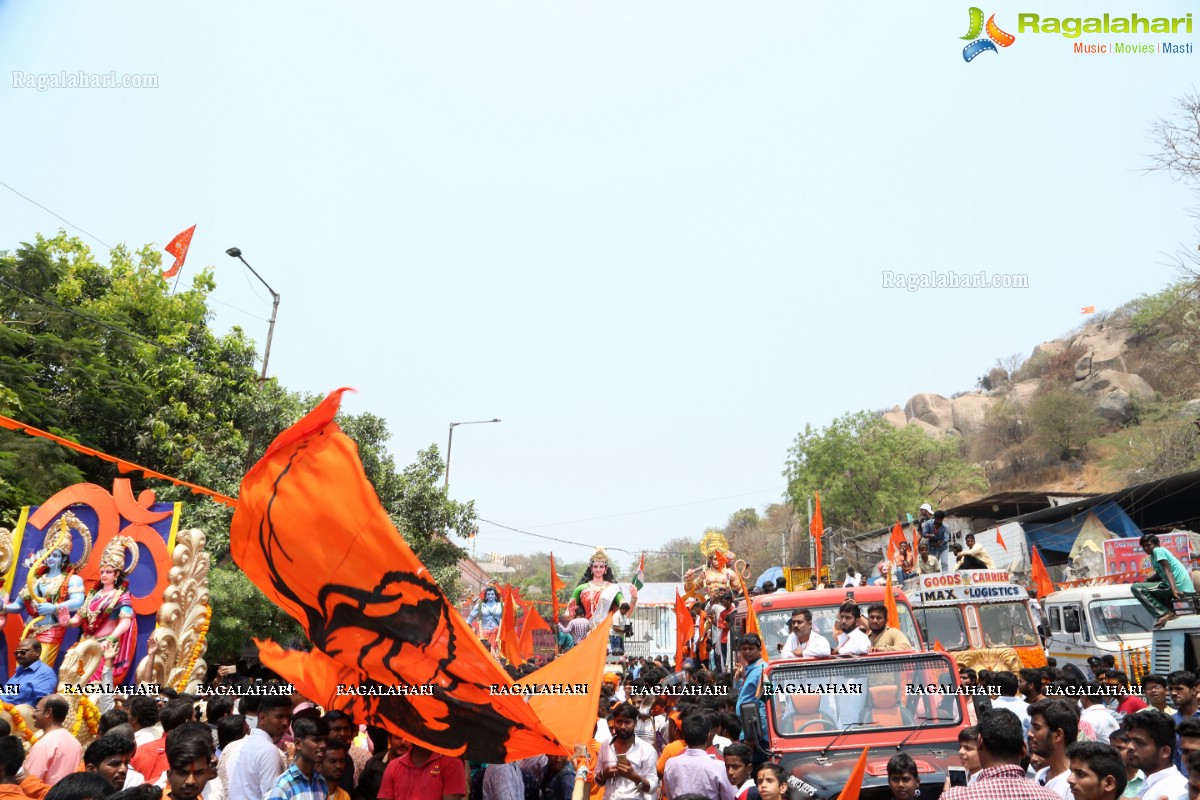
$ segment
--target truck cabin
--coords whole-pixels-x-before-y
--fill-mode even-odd
[[[764,650],[772,660],[781,657],[783,646],[789,635],[789,622],[793,611],[797,609],[809,609],[813,616],[813,632],[824,636],[834,648],[837,644],[836,619],[839,607],[848,599],[853,599],[860,607],[864,616],[869,605],[884,602],[886,587],[864,587],[782,592],[752,597],[764,643]],[[926,640],[920,633],[907,597],[897,586],[892,590],[896,601],[901,630],[917,650],[924,649]],[[731,641],[736,641],[745,630],[746,607],[744,599],[739,603],[731,628]]]
[[[913,612],[927,642],[937,642],[947,651],[1007,647],[1040,647],[1040,640],[1030,612],[1028,594],[1023,587],[1010,583],[1006,572],[981,570],[921,575],[905,583],[913,604]]]
[[[948,766],[959,766],[957,738],[960,728],[975,722],[969,696],[963,694],[955,662],[944,652],[915,653],[875,653],[859,658],[789,659],[767,664],[764,675],[764,700],[766,707],[765,747],[778,757],[785,770],[800,781],[809,797],[819,800],[838,796],[864,747],[870,748],[862,797],[872,797],[887,788],[886,761],[902,748],[918,763],[923,798],[939,796]],[[750,718],[752,705],[748,704],[742,715]],[[748,744],[755,732],[746,733]]]

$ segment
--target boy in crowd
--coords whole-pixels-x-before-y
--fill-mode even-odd
[[[1069,747],[1067,753],[1070,765],[1070,773],[1069,784],[1074,800],[1116,800],[1122,796],[1126,786],[1125,766],[1120,756],[1112,747],[1094,742],[1076,742]]]

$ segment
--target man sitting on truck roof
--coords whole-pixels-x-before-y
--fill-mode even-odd
[[[1161,546],[1159,538],[1153,534],[1144,534],[1140,540],[1140,545],[1148,556],[1157,580],[1133,584],[1131,588],[1132,593],[1146,609],[1157,616],[1154,628],[1160,628],[1168,621],[1175,618],[1172,602],[1185,594],[1193,593],[1195,589],[1189,573],[1177,558],[1165,548]]]
[[[928,542],[923,540],[919,544],[919,557],[917,561],[918,574],[933,574],[940,573],[942,565],[939,559],[935,556],[930,554]]]
[[[867,619],[870,631],[868,635],[872,652],[910,651],[914,649],[911,643],[901,630],[887,626],[887,607],[882,603],[874,603],[868,607]]]
[[[994,562],[983,546],[977,543],[975,534],[971,533],[965,536],[966,547],[958,555],[958,564],[957,569],[994,569]]]

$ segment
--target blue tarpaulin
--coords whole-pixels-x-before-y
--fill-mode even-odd
[[[1119,538],[1140,537],[1141,531],[1121,507],[1112,502],[1105,502],[1082,511],[1070,519],[1046,525],[1025,525],[1025,534],[1028,544],[1036,547],[1041,551],[1048,551],[1065,554],[1069,554],[1088,516],[1093,514],[1105,528]]]
[[[768,569],[758,577],[753,585],[746,588],[753,589],[757,587],[761,587],[764,582],[768,581],[774,586],[778,578],[784,577],[784,572],[782,567],[776,566]]]

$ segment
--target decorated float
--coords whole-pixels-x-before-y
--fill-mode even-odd
[[[119,695],[123,687],[151,684],[183,691],[203,681],[207,668],[204,658],[211,611],[208,588],[209,556],[204,552],[205,538],[200,530],[179,530],[180,503],[157,503],[153,491],[143,491],[135,497],[128,479],[116,479],[111,492],[93,484],[76,484],[57,493],[41,505],[23,508],[14,530],[0,529],[0,569],[3,573],[5,597],[0,662],[6,680],[17,668],[14,652],[22,638],[35,638],[41,645],[41,660],[58,670],[59,690],[72,706],[64,726],[85,744],[97,735],[99,715],[94,691],[81,689],[86,684],[111,684]],[[10,720],[14,733],[29,741],[34,727],[27,706],[0,705],[0,717]],[[111,680],[103,672],[105,647],[114,651]]]

